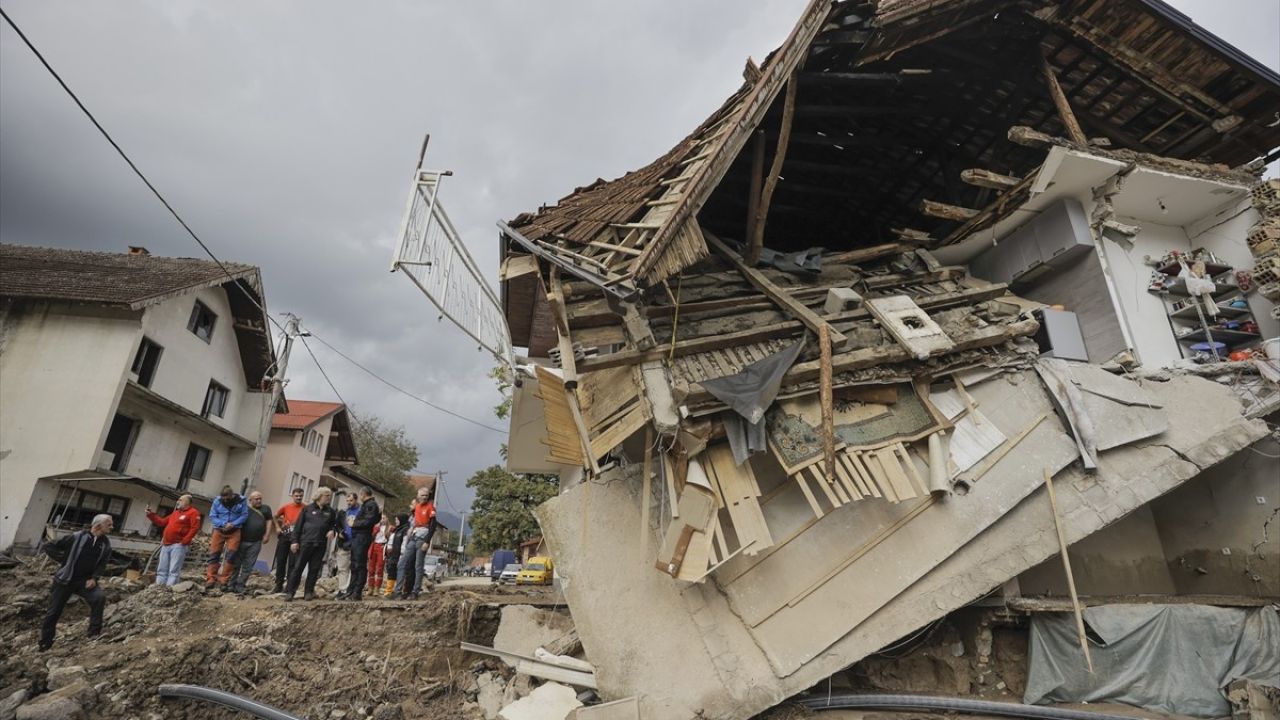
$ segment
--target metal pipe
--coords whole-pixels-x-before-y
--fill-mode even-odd
[[[157,690],[161,698],[187,698],[224,706],[247,713],[265,720],[304,720],[304,719],[281,710],[229,692],[201,686],[184,684],[161,684]]]
[[[928,696],[904,694],[840,694],[799,699],[798,703],[814,710],[841,709],[870,709],[890,711],[942,711],[1041,720],[1126,720],[1125,716],[1022,704],[976,700],[964,698]]]

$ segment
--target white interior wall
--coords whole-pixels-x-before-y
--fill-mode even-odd
[[[1140,226],[1141,230],[1133,240],[1133,247],[1127,250],[1110,239],[1103,238],[1098,241],[1106,260],[1115,289],[1115,298],[1128,325],[1140,362],[1149,367],[1163,367],[1182,357],[1168,320],[1165,302],[1162,295],[1148,292],[1152,268],[1146,264],[1147,256],[1157,260],[1171,250],[1191,251],[1184,229],[1131,218],[1118,218],[1121,222]]]

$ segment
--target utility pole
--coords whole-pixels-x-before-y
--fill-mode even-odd
[[[460,554],[464,552],[465,544],[465,529],[466,517],[468,513],[467,511],[460,511],[461,519],[461,527],[459,533],[459,539],[457,548],[457,552]]]
[[[265,380],[270,383],[270,400],[264,405],[251,471],[249,477],[249,484],[256,487],[259,483],[264,453],[269,439],[276,407],[282,394],[288,364],[294,337],[300,335],[300,319],[289,313],[283,334],[282,347],[277,359],[275,371]]]

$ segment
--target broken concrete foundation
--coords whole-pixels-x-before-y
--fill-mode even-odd
[[[595,663],[603,697],[638,696],[643,717],[744,717],[770,707],[919,628],[979,598],[1058,552],[1049,505],[1041,486],[1041,469],[1059,470],[1075,459],[1075,442],[1055,416],[1041,422],[1035,442],[1021,444],[965,493],[906,507],[858,503],[829,514],[772,553],[723,566],[708,584],[675,583],[652,570],[651,556],[636,541],[641,502],[635,465],[614,471],[617,482],[579,484],[538,509],[539,520],[558,559],[562,584],[587,656]],[[1152,439],[1100,453],[1098,472],[1089,474],[1068,467],[1057,478],[1059,508],[1073,543],[1111,524],[1266,435],[1265,424],[1240,418],[1238,402],[1226,387],[1196,378],[1178,377],[1164,383],[1146,382],[1140,389],[1162,408],[1169,428]],[[1047,410],[1050,399],[1033,374],[1025,371],[995,378],[969,388],[975,401],[997,427],[1010,436]],[[885,537],[886,526],[903,529]],[[656,546],[657,526],[648,533]]]

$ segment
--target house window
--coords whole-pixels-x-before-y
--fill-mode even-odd
[[[229,393],[228,389],[215,381],[210,381],[203,404],[201,415],[206,418],[212,416],[223,417],[225,412]]]
[[[62,486],[59,491],[47,522],[64,527],[89,527],[96,515],[104,513],[112,516],[117,532],[121,531],[130,502],[128,498],[80,490]]]
[[[299,488],[303,486],[302,478],[298,472],[293,472],[291,480],[289,490],[291,495],[294,489]]]
[[[319,455],[323,444],[321,434],[314,430],[306,430],[300,437],[300,445],[312,453]]]
[[[164,528],[155,525],[148,520],[149,530],[148,528],[147,539],[162,539]],[[166,517],[173,512],[174,506],[166,504],[160,504],[154,512],[161,517]]]
[[[111,471],[124,472],[131,451],[137,439],[141,422],[117,413],[114,417],[105,442],[103,448],[105,452],[111,453],[112,457],[109,467]]]
[[[144,387],[150,387],[162,352],[163,348],[148,338],[144,336],[141,341],[131,367],[131,372],[137,376],[137,383]]]
[[[208,467],[210,456],[210,450],[192,443],[188,448],[178,483],[178,490],[186,490],[192,480],[203,481]]]
[[[211,341],[217,317],[207,306],[197,300],[194,305],[188,325],[188,330],[207,343]]]
[[[312,479],[306,479],[306,500],[310,500],[315,487],[315,481]]]

